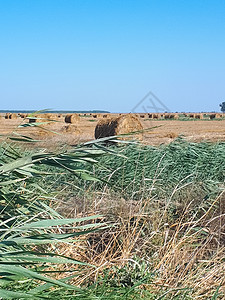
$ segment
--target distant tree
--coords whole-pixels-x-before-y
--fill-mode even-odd
[[[225,102],[223,102],[219,105],[221,108],[221,110],[224,114],[225,110]]]

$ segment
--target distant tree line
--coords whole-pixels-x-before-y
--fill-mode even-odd
[[[221,106],[221,110],[224,114],[225,110],[225,102],[221,102],[223,103],[219,104],[220,108]]]

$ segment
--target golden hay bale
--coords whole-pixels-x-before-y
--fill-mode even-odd
[[[109,117],[108,114],[104,114],[103,117],[104,118],[108,118]]]
[[[215,119],[216,118],[216,114],[210,114],[209,117],[211,119]]]
[[[170,119],[170,114],[166,113],[164,115],[165,120],[166,119]]]
[[[79,121],[80,119],[79,115],[77,114],[68,114],[70,115],[66,115],[65,118],[65,122],[68,123],[75,123]]]
[[[67,125],[66,125],[61,128],[61,132],[65,133],[80,134],[80,130],[79,130],[78,126],[77,126],[73,124],[69,124]]]
[[[126,115],[120,116],[118,117],[105,119],[101,119],[96,126],[95,131],[95,138],[97,139],[116,135],[125,134],[136,131],[143,130],[143,127],[139,119],[136,115],[128,114]]]
[[[195,119],[203,119],[203,114],[196,114],[195,117]]]
[[[160,117],[161,116],[157,113],[153,114],[152,118],[155,119],[159,119]]]
[[[94,118],[97,118],[97,114],[92,114],[93,119]]]
[[[25,118],[29,115],[25,113],[21,113],[19,114],[21,118]]]
[[[170,114],[168,116],[169,119],[179,119],[179,115],[174,113]]]
[[[157,113],[149,113],[145,115],[146,118],[155,119],[160,119],[161,118],[161,114]]]
[[[220,118],[220,115],[218,113],[214,113],[209,115],[210,119],[215,119]]]
[[[188,117],[191,118],[195,118],[196,113],[195,115],[194,113],[192,114],[188,114]]]
[[[9,119],[9,117],[10,113],[6,113],[5,115],[5,119]]]
[[[9,114],[9,119],[17,119],[17,114],[16,113],[13,113]]]

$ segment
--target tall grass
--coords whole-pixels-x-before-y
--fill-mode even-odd
[[[225,217],[224,204],[224,185],[225,143],[190,143],[178,138],[174,143],[157,147],[134,145],[127,145],[116,149],[122,155],[114,157],[101,157],[100,162],[93,167],[96,176],[104,179],[104,182],[97,182],[83,186],[84,190],[89,192],[83,195],[81,187],[79,198],[72,197],[76,188],[72,187],[68,189],[69,205],[73,204],[77,211],[87,209],[105,214],[108,220],[115,223],[114,228],[105,230],[100,234],[94,233],[88,238],[87,243],[89,250],[85,254],[87,261],[92,261],[99,268],[89,278],[90,282],[98,281],[91,291],[98,295],[104,289],[110,299],[125,288],[137,291],[139,286],[139,297],[143,291],[147,291],[144,297],[155,299],[198,299],[223,299],[224,295],[223,285],[224,271],[224,223]],[[140,265],[139,270],[142,263],[147,265],[144,274],[137,270],[132,273],[127,265],[131,264],[134,271],[136,265]]]
[[[22,153],[14,147],[1,148],[1,208],[3,219],[1,225],[1,256],[2,276],[1,280],[3,288],[1,292],[15,298],[38,297],[69,299],[223,299],[225,295],[224,285],[225,255],[224,247],[225,239],[224,223],[225,219],[224,192],[225,143],[190,143],[178,138],[173,144],[156,147],[133,144],[105,147],[95,144],[77,147],[65,152],[51,153],[42,152],[36,153],[30,151]],[[18,273],[17,266],[23,268],[24,274]],[[112,225],[104,229],[103,221]],[[100,226],[102,231],[95,231],[96,227]],[[13,289],[9,282],[14,284]]]
[[[89,234],[99,228],[103,227],[104,224],[100,222],[101,216],[88,214],[84,217],[71,218],[69,219],[63,217],[51,207],[50,201],[53,197],[51,190],[49,188],[45,189],[38,184],[52,174],[52,170],[54,170],[54,176],[62,174],[70,173],[79,180],[98,180],[86,170],[86,164],[95,164],[98,157],[108,152],[107,149],[92,149],[85,147],[78,147],[70,151],[58,153],[49,153],[45,151],[35,152],[22,152],[13,145],[8,143],[3,143],[0,147],[0,277],[0,297],[7,298],[37,298],[42,297],[43,291],[51,289],[56,286],[73,291],[81,290],[78,287],[68,284],[65,279],[49,276],[49,274],[66,273],[70,273],[70,279],[76,275],[75,270],[79,274],[82,265],[93,268],[94,266],[70,257],[56,252],[57,248],[56,244],[62,243],[73,244],[83,236]],[[23,290],[19,292],[14,290],[19,281],[33,288],[25,292]],[[73,266],[66,270],[61,271],[57,265],[72,265]],[[42,167],[48,165],[48,171]]]

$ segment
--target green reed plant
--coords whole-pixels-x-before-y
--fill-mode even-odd
[[[69,151],[55,153],[43,151],[35,152],[21,152],[14,144],[8,143],[2,143],[0,146],[0,297],[7,298],[29,298],[33,299],[42,297],[44,290],[50,290],[54,285],[68,290],[81,290],[77,287],[69,284],[64,280],[60,280],[50,276],[51,272],[56,273],[60,273],[59,269],[56,265],[65,264],[75,266],[87,266],[87,264],[54,252],[57,243],[73,243],[82,236],[104,227],[104,223],[99,222],[101,216],[93,215],[80,218],[74,218],[70,219],[64,218],[52,208],[49,205],[49,201],[41,201],[43,193],[46,199],[51,199],[51,191],[47,188],[45,191],[38,182],[51,175],[64,174],[68,173],[80,180],[87,180],[98,181],[87,169],[88,164],[94,165],[101,156],[110,153],[106,148],[97,149],[84,146],[76,147]],[[33,288],[26,291],[17,291],[12,289],[19,283],[30,283],[34,281]],[[19,141],[23,140],[23,137],[19,137]],[[10,139],[15,141],[14,137]]]

